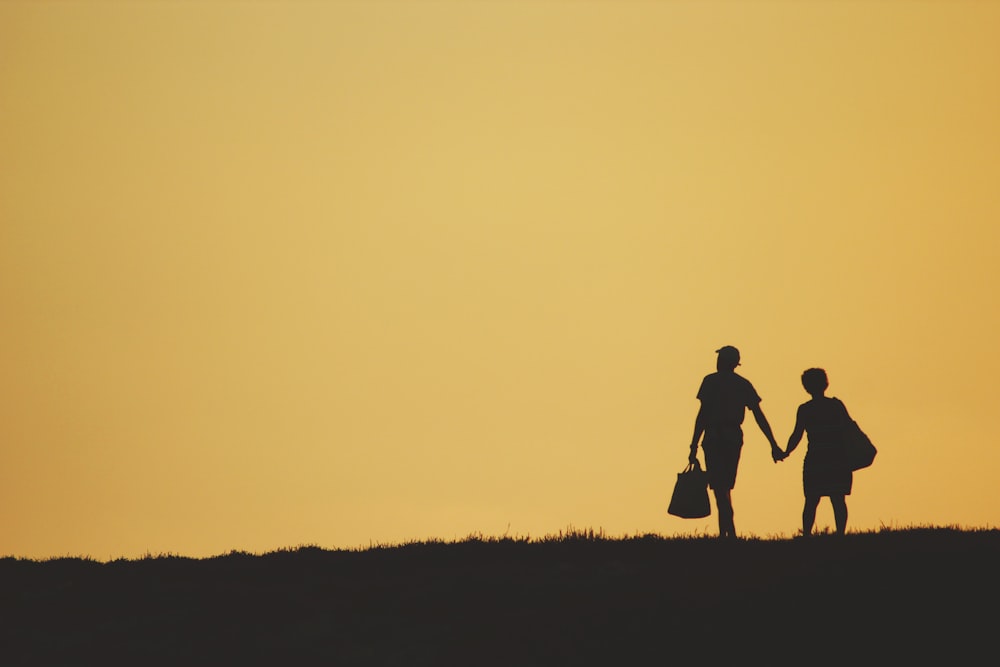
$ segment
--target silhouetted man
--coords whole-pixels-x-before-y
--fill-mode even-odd
[[[772,458],[776,463],[786,456],[777,444],[769,424],[760,407],[761,399],[752,384],[745,378],[735,373],[735,369],[740,363],[740,353],[734,346],[725,346],[717,350],[717,372],[704,377],[697,395],[701,405],[696,418],[689,458],[690,463],[696,462],[698,444],[704,434],[702,445],[709,484],[716,498],[720,537],[736,537],[731,492],[734,487],[743,443],[742,425],[746,408],[751,411],[760,429],[771,444]]]

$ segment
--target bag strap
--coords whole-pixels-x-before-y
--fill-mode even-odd
[[[836,397],[832,397],[834,401],[838,403],[841,408],[843,415],[848,422],[853,421],[845,405],[842,400]]]

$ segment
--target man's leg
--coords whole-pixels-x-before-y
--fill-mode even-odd
[[[734,487],[742,446],[742,431],[738,428],[706,431],[703,447],[710,484],[714,493],[718,512],[719,530],[720,537],[735,537],[734,512],[731,497],[731,491]]]
[[[715,497],[718,514],[719,532],[720,537],[735,537],[734,514],[731,498],[731,490],[727,489],[713,489]]]

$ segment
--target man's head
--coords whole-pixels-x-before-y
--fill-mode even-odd
[[[717,360],[717,369],[721,371],[726,370],[731,371],[740,365],[740,354],[737,348],[732,346],[726,345],[716,351],[718,355]]]

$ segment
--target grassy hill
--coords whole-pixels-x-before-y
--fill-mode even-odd
[[[710,665],[742,659],[753,662],[831,664],[847,660],[861,664],[996,662],[1000,551],[1000,531],[918,528],[791,540],[639,537],[610,539],[587,531],[538,540],[471,537],[457,542],[424,542],[356,550],[291,549],[260,555],[235,553],[204,559],[165,556],[106,562],[69,558],[40,561],[0,558],[0,665],[20,665],[464,665],[670,665],[693,660]]]

